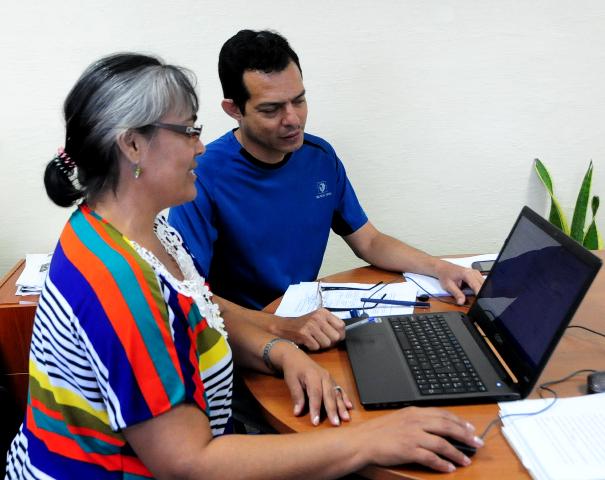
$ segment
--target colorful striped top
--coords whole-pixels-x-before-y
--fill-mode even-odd
[[[71,217],[61,234],[35,316],[29,364],[30,378],[26,417],[7,457],[7,478],[87,478],[91,479],[148,478],[152,476],[125,440],[123,429],[159,415],[183,403],[194,403],[207,415],[214,436],[231,431],[232,355],[225,337],[200,314],[207,306],[201,307],[141,257],[126,238],[86,206],[81,206]]]

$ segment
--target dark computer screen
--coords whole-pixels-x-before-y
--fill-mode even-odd
[[[514,349],[520,361],[533,367],[540,365],[558,331],[569,317],[570,311],[587,285],[587,281],[594,276],[595,268],[585,262],[576,254],[527,218],[521,216],[483,287],[474,307],[484,323],[492,323],[490,331],[496,338]]]

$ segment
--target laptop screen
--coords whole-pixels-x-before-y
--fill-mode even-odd
[[[532,387],[587,289],[599,268],[600,260],[526,207],[520,215],[499,256],[483,286],[469,315],[477,321],[521,383],[530,383]]]

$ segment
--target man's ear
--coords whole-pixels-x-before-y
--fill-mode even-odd
[[[222,99],[221,105],[225,113],[239,122],[243,116],[241,112],[239,107],[236,105],[232,99]]]
[[[141,152],[141,136],[136,133],[132,130],[128,130],[117,138],[117,143],[119,148],[122,153],[130,162],[134,164],[138,164],[140,160]]]

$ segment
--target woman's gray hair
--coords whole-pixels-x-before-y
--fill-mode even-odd
[[[151,124],[160,120],[169,113],[179,115],[195,115],[198,109],[198,100],[195,90],[195,75],[187,69],[166,64],[158,58],[133,53],[122,53],[105,57],[89,66],[68,95],[64,105],[66,128],[65,152],[73,161],[77,175],[77,182],[72,182],[73,176],[66,175],[55,158],[50,161],[45,171],[45,184],[49,197],[60,206],[69,206],[81,199],[89,200],[109,188],[116,190],[118,178],[119,138],[130,130],[135,129],[145,133],[152,130]]]

